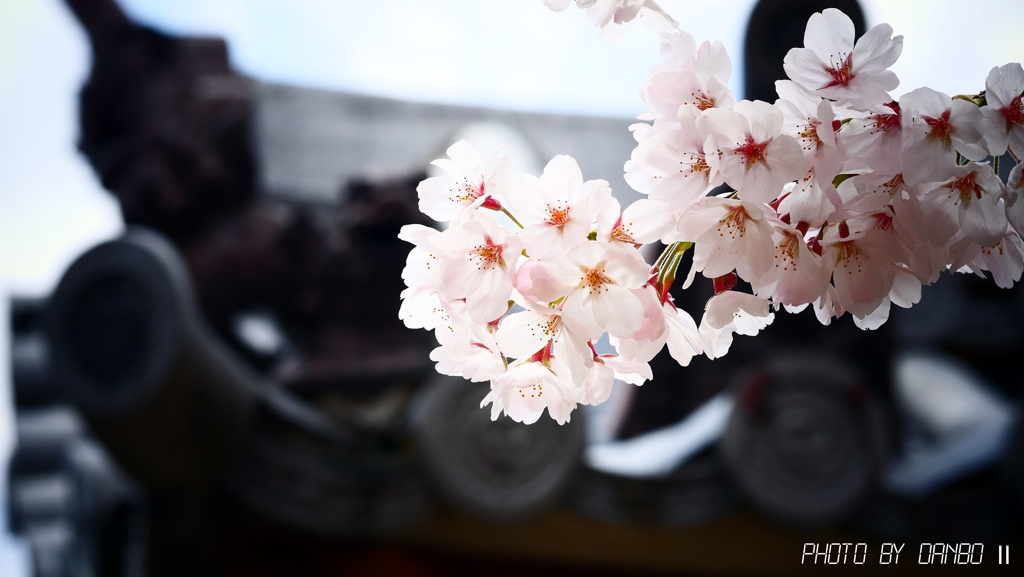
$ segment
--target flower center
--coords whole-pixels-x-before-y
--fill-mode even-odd
[[[598,268],[588,270],[584,275],[583,280],[583,287],[588,290],[590,294],[604,292],[609,291],[605,285],[610,283],[611,281],[604,273],[603,269]]]
[[[826,71],[832,79],[828,84],[822,88],[827,88],[835,86],[848,86],[850,81],[856,76],[852,72],[851,54],[847,54],[843,60],[838,64],[834,63],[830,67],[826,67]]]
[[[817,133],[817,126],[822,123],[816,119],[809,119],[809,123],[804,125],[803,129],[799,134],[800,139],[803,141],[803,149],[809,151],[815,150],[823,144]]]
[[[745,225],[748,215],[742,207],[736,207],[730,209],[728,213],[719,221],[717,228],[720,238],[728,233],[733,240],[738,237],[743,237],[745,233]]]
[[[922,117],[930,128],[927,136],[941,140],[944,144],[949,145],[951,141],[952,126],[949,123],[950,111],[946,110],[939,118],[927,117]]]
[[[478,270],[488,270],[494,267],[503,265],[502,256],[502,249],[501,245],[496,245],[488,238],[485,244],[475,246],[471,253],[471,257],[476,263]]]
[[[549,215],[547,222],[551,225],[562,228],[570,219],[570,207],[553,207],[549,205],[547,208]]]
[[[620,214],[609,236],[613,240],[633,244],[638,244],[628,228],[634,224],[632,222],[624,223],[622,221],[622,217]]]
[[[894,232],[893,217],[885,213],[878,213],[874,215],[875,228],[888,232]]]
[[[798,243],[803,241],[792,234],[785,234],[784,237],[776,248],[775,261],[774,267],[779,268],[781,263],[781,268],[785,271],[795,270],[798,251]]]
[[[1020,125],[1024,123],[1024,104],[1022,104],[1022,95],[1017,95],[1008,106],[1004,107],[1001,111],[1006,121],[1006,127],[1008,131],[1014,124]]]
[[[715,107],[715,100],[702,93],[692,93],[693,101],[694,102],[686,104],[692,104],[701,111],[707,110]]]
[[[959,192],[960,201],[969,202],[972,195],[978,199],[982,198],[982,190],[975,180],[977,172],[973,171],[968,174],[953,181],[945,186],[951,189]]]
[[[538,382],[533,384],[528,387],[520,387],[519,390],[521,397],[525,399],[528,395],[530,399],[531,398],[540,398],[543,394],[543,382]]]
[[[894,113],[888,114],[878,114],[871,116],[875,121],[875,129],[883,131],[888,131],[900,126],[901,122],[901,116],[899,104],[895,102],[885,105],[894,111]]]
[[[855,272],[853,267],[856,267],[856,272],[860,273],[863,272],[863,265],[860,258],[859,251],[855,243],[851,241],[837,243],[838,253],[839,259],[844,262],[844,266],[848,275],[851,275]],[[856,261],[855,264],[850,261]]]
[[[467,178],[463,178],[452,191],[451,200],[455,203],[460,204],[467,203],[471,203],[481,196],[483,193],[484,184],[475,185]]]
[[[770,141],[759,143],[755,142],[752,137],[748,135],[745,143],[735,150],[743,159],[744,164],[748,167],[757,162],[764,162],[766,149]]]

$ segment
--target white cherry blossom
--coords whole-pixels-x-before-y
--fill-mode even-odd
[[[1005,195],[1006,217],[1011,226],[1020,234],[1024,234],[1024,163],[1018,163],[1011,171],[1008,177],[1005,190]]]
[[[509,357],[519,359],[529,358],[551,345],[552,353],[564,363],[569,370],[573,381],[580,384],[592,362],[592,351],[588,338],[576,333],[563,322],[562,311],[545,306],[537,306],[527,301],[525,310],[508,315],[502,322],[495,336],[499,350]]]
[[[1004,191],[1003,184],[989,165],[973,163],[965,166],[957,166],[952,169],[950,179],[927,193],[925,197],[926,204],[933,208],[933,212],[943,212],[950,216],[968,238],[981,245],[988,246],[998,242],[1005,233],[1007,225],[1006,211],[1003,200]]]
[[[594,26],[602,28],[625,24],[637,19],[655,31],[667,31],[675,28],[679,25],[653,0],[575,0],[578,7],[586,9],[588,17]],[[560,11],[565,9],[571,4],[573,0],[544,0],[545,4],[553,10]]]
[[[1003,237],[997,242],[987,246],[978,245],[966,238],[960,241],[953,249],[961,254],[950,268],[957,270],[964,266],[968,266],[974,269],[988,271],[992,274],[993,280],[998,287],[1006,289],[1013,287],[1014,283],[1018,282],[1024,269],[1024,245],[1019,234],[1012,229],[1008,229]]]
[[[630,290],[644,285],[648,279],[650,269],[637,250],[619,243],[587,242],[566,253],[554,252],[543,257],[531,273],[532,291],[544,301],[551,302],[562,298],[563,322],[575,333],[589,340],[596,340],[606,331],[613,336],[626,337],[633,335],[643,322],[643,309],[639,300]]]
[[[986,105],[981,110],[987,121],[985,135],[991,156],[1000,156],[1009,148],[1018,159],[1024,158],[1024,104],[1021,99],[1024,92],[1024,68],[1017,62],[992,69],[986,80]]]
[[[984,159],[1008,150],[1019,159],[1024,149],[1024,68],[1014,63],[991,69],[983,91],[953,97],[922,87],[893,102],[889,94],[899,81],[888,68],[898,58],[903,42],[887,25],[876,26],[855,43],[853,22],[835,9],[812,15],[805,32],[805,47],[790,51],[783,65],[792,80],[777,82],[777,102],[735,102],[727,86],[732,65],[722,43],[698,43],[681,29],[660,35],[662,63],[654,66],[640,92],[649,109],[629,128],[637,144],[624,166],[626,183],[648,197],[623,207],[603,180],[584,181],[578,164],[569,156],[554,156],[541,175],[509,174],[508,161],[496,151],[486,160],[463,141],[451,146],[448,159],[434,161],[447,175],[424,180],[418,188],[421,210],[438,221],[452,220],[445,232],[417,225],[405,226],[399,236],[413,245],[406,262],[400,317],[408,327],[433,330],[440,346],[430,354],[438,372],[492,384],[481,405],[525,423],[535,422],[545,410],[559,423],[567,422],[576,404],[597,404],[607,399],[615,378],[638,385],[653,377],[649,363],[664,347],[684,367],[699,353],[715,359],[729,352],[735,334],[755,335],[774,320],[774,310],[795,313],[810,307],[822,325],[849,312],[858,328],[872,331],[887,321],[892,306],[909,307],[921,300],[922,289],[948,270],[990,276],[999,287],[1011,287],[1024,275],[1024,163],[1013,168],[1005,185]],[[651,0],[576,0],[603,32],[639,19],[667,27],[675,26]],[[699,326],[670,296],[684,252],[693,249],[693,264],[681,288],[688,289],[697,272],[712,279],[716,296],[709,300]],[[668,245],[652,267],[640,250],[658,241]],[[595,341],[607,334],[616,354],[598,354]],[[738,276],[749,282],[754,295],[734,291]],[[506,213],[506,228],[481,208]],[[572,0],[545,0],[554,9],[566,9]],[[721,183],[736,190],[707,196]]]
[[[901,97],[900,104],[904,127],[903,176],[908,185],[923,181],[941,181],[950,176],[956,164],[956,152],[973,161],[983,160],[987,155],[982,133],[983,115],[976,105],[961,99],[955,99],[929,88],[919,88]]]
[[[700,324],[699,333],[705,355],[712,360],[724,356],[732,345],[734,333],[747,336],[754,336],[774,320],[774,314],[770,310],[770,303],[765,299],[753,295],[732,291],[725,291],[710,299]]]
[[[854,44],[855,29],[852,20],[838,9],[830,8],[820,13],[813,14],[808,21],[804,37],[804,48],[792,48],[784,59],[784,68],[789,78],[823,97],[864,107],[890,102],[888,92],[899,86],[897,75],[888,69],[898,58],[902,50],[903,36],[892,37],[892,28],[887,24],[880,24],[872,28]]]
[[[775,244],[773,264],[764,275],[757,280],[756,293],[761,296],[772,295],[773,301],[792,306],[799,306],[815,301],[824,293],[827,281],[820,257],[809,248],[802,232],[794,227],[778,221],[773,223]]]
[[[784,123],[782,112],[770,104],[758,101],[740,101],[732,110],[712,109],[706,110],[703,117],[697,120],[698,128],[703,124],[707,124],[717,155],[705,149],[708,164],[722,173],[726,182],[736,189],[739,198],[752,202],[765,203],[774,200],[782,190],[784,184],[802,176],[805,171],[803,154],[799,145],[792,137],[780,134]]]
[[[604,242],[619,242],[631,245],[639,245],[655,242],[671,230],[676,225],[676,218],[668,204],[654,200],[641,199],[633,203],[620,213],[620,205],[616,199],[610,198],[598,214],[597,223],[597,240]]]
[[[641,89],[641,96],[655,118],[673,121],[689,116],[694,116],[710,108],[730,108],[736,103],[728,83],[731,73],[731,62],[722,42],[703,42],[691,60],[684,56],[673,60],[674,65],[663,71],[655,70]]]
[[[891,102],[886,104],[876,105],[851,118],[840,130],[840,137],[846,149],[850,170],[866,166],[883,175],[893,175],[902,172],[903,126],[901,110],[899,102]]]
[[[541,257],[549,251],[566,251],[586,242],[598,213],[612,195],[607,182],[599,179],[584,182],[582,173],[576,161],[570,156],[560,155],[554,157],[545,167],[543,174],[534,180],[534,187],[523,187],[517,197],[510,200],[509,206],[525,227],[519,234],[522,244],[531,257]]]
[[[638,169],[653,177],[648,186],[634,187],[641,192],[647,192],[652,200],[663,201],[677,211],[683,210],[711,189],[724,181],[719,172],[711,167],[705,155],[705,147],[710,135],[697,131],[696,116],[685,115],[680,119],[679,128],[661,131],[642,141],[634,152]]]
[[[499,351],[493,334],[485,327],[472,321],[468,314],[466,303],[462,301],[442,302],[442,307],[447,315],[445,323],[436,329],[441,346],[431,351],[430,358],[436,362],[436,369],[439,373],[454,376],[460,376],[475,382],[488,381],[505,372],[505,361]]]
[[[574,386],[565,376],[569,371],[556,359],[549,359],[549,366],[533,361],[518,362],[509,367],[508,371],[491,380],[491,390],[481,402],[481,408],[491,403],[491,419],[496,420],[503,412],[515,421],[530,424],[537,421],[545,409],[556,422],[563,424],[570,420],[572,410],[576,407]]]
[[[512,293],[514,277],[521,247],[518,238],[487,217],[479,215],[432,237],[429,242],[437,248],[441,269],[442,289],[438,291],[448,300],[465,299],[470,316],[474,321],[484,323],[500,318],[508,310],[508,301]]]
[[[639,386],[653,377],[650,366],[645,362],[628,361],[616,355],[597,355],[582,385],[577,391],[577,402],[586,405],[597,405],[606,401],[610,396],[615,379]]]
[[[702,200],[681,216],[678,225],[678,240],[695,242],[693,262],[694,269],[710,278],[722,276],[735,269],[746,281],[758,278],[772,266],[774,254],[773,230],[766,220],[763,206],[737,199],[710,197]]]
[[[905,259],[903,252],[891,234],[875,226],[853,227],[840,225],[830,227],[821,240],[824,251],[822,256],[824,265],[831,269],[835,295],[844,310],[861,319],[867,317],[879,307],[888,296],[892,288],[896,271],[896,263]],[[866,218],[865,224],[872,222],[874,218]]]
[[[500,207],[500,202],[508,192],[510,184],[510,161],[495,150],[486,160],[467,142],[460,140],[447,149],[448,159],[438,159],[430,163],[444,170],[448,175],[427,178],[418,185],[419,205],[421,212],[440,222],[460,219],[464,211],[486,205],[490,207]]]
[[[631,337],[611,339],[619,353],[625,359],[641,362],[650,362],[667,343],[671,355],[681,366],[687,366],[694,355],[700,355],[703,351],[696,323],[686,311],[678,309],[670,302],[662,302],[654,286],[649,285],[633,291],[644,307],[644,321],[640,328]]]

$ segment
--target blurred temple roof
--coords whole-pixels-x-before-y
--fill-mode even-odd
[[[445,149],[462,136],[466,129],[486,123],[506,135],[516,135],[532,149],[530,156],[543,162],[558,154],[569,154],[578,160],[585,180],[606,179],[621,202],[628,202],[640,196],[627,185],[623,176],[623,164],[636,144],[628,128],[632,119],[517,112],[485,108],[419,103],[348,93],[270,84],[257,84],[256,142],[262,192],[268,196],[314,203],[336,203],[348,179],[402,175],[425,169],[431,160],[444,156]],[[491,147],[478,143],[482,155],[488,154]],[[500,142],[503,153],[508,153],[505,143]]]

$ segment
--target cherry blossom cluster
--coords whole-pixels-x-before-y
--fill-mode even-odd
[[[650,29],[660,32],[673,30],[678,28],[678,23],[672,18],[657,4],[652,0],[575,0],[578,7],[586,10],[587,15],[594,26],[602,29],[602,35],[606,37],[613,37],[617,28],[634,21],[640,21]],[[554,11],[564,11],[574,0],[544,0],[545,4]]]
[[[992,69],[983,94],[949,96],[926,87],[913,90],[895,102],[888,93],[900,84],[890,67],[900,55],[903,40],[886,24],[875,26],[854,43],[854,24],[841,10],[828,9],[809,18],[803,47],[790,50],[783,63],[789,80],[778,81],[776,103],[736,101],[728,88],[731,63],[721,43],[697,43],[681,30],[662,37],[663,64],[654,69],[640,92],[650,111],[632,129],[638,144],[626,166],[626,179],[635,189],[671,206],[678,218],[676,229],[661,240],[695,242],[694,272],[714,279],[734,274],[751,285],[754,295],[795,312],[811,305],[823,325],[849,311],[860,328],[876,328],[887,320],[891,304],[908,307],[920,300],[921,286],[935,282],[943,271],[990,272],[998,286],[1008,287],[1020,279],[1024,252],[1020,165],[1004,185],[987,159],[1011,152],[1016,159],[1024,155],[1024,71],[1018,63]]]
[[[1024,176],[1018,163],[1005,183],[998,177],[998,158],[1008,151],[1016,160],[1024,156],[1024,69],[1017,63],[992,69],[980,94],[952,96],[923,87],[894,100],[889,94],[900,82],[889,68],[900,55],[903,40],[887,24],[876,26],[855,42],[853,22],[839,10],[830,9],[809,18],[803,48],[791,49],[784,62],[788,80],[778,81],[776,102],[737,101],[728,86],[732,63],[721,43],[697,42],[677,29],[661,34],[662,63],[654,68],[640,92],[649,109],[631,129],[638,143],[624,169],[627,183],[646,197],[622,209],[604,180],[586,180],[572,157],[556,155],[539,176],[511,173],[509,161],[496,151],[486,158],[463,141],[448,148],[448,157],[434,162],[446,175],[425,179],[418,188],[421,211],[447,227],[442,231],[418,225],[404,227],[400,237],[413,244],[403,276],[406,283],[400,315],[408,327],[434,330],[439,346],[430,354],[440,373],[491,383],[482,405],[523,422],[534,423],[544,411],[563,424],[578,404],[597,404],[608,398],[614,379],[639,385],[652,377],[649,363],[664,347],[684,367],[696,354],[716,358],[727,353],[735,334],[756,336],[782,308],[794,313],[810,307],[823,325],[848,312],[859,327],[872,330],[886,321],[892,304],[906,308],[919,301],[922,286],[935,282],[944,271],[990,274],[999,287],[1011,287],[1024,270]],[[692,265],[681,286],[688,288],[698,273],[711,281],[715,290],[698,325],[669,295],[685,251],[693,249]],[[644,10],[661,10],[647,0],[578,0],[598,25],[629,20]],[[666,246],[653,265],[645,260],[640,248],[657,242]],[[597,344],[605,334],[614,353],[599,353]],[[551,7],[566,8],[568,1],[546,0]],[[735,290],[742,278],[751,292]]]
[[[693,318],[671,305],[664,277],[646,263],[638,247],[656,241],[676,225],[670,209],[659,201],[643,199],[622,210],[605,180],[585,180],[575,160],[567,155],[553,157],[539,177],[511,173],[508,160],[496,151],[486,159],[463,140],[448,148],[448,158],[434,161],[447,175],[428,178],[419,185],[420,209],[433,219],[448,225],[444,232],[420,225],[406,225],[399,237],[413,244],[403,276],[406,283],[400,315],[408,327],[433,329],[440,345],[431,355],[440,373],[491,382],[491,392],[484,400],[495,418],[503,411],[517,421],[535,422],[546,407],[551,417],[564,424],[577,404],[597,404],[608,398],[615,377],[638,385],[653,377],[648,363],[667,342],[674,357],[684,365],[703,349]],[[618,354],[598,354],[595,343],[607,332],[617,347]]]

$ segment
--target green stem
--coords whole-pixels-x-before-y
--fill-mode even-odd
[[[994,156],[993,159],[993,168],[996,175],[999,176],[1000,162],[1000,156]]]
[[[509,218],[521,229],[525,228],[504,206],[499,210],[503,213]]]
[[[657,275],[656,286],[660,296],[664,298],[675,279],[677,270],[682,261],[683,256],[686,251],[694,245],[690,242],[676,242],[667,246],[654,266]]]

